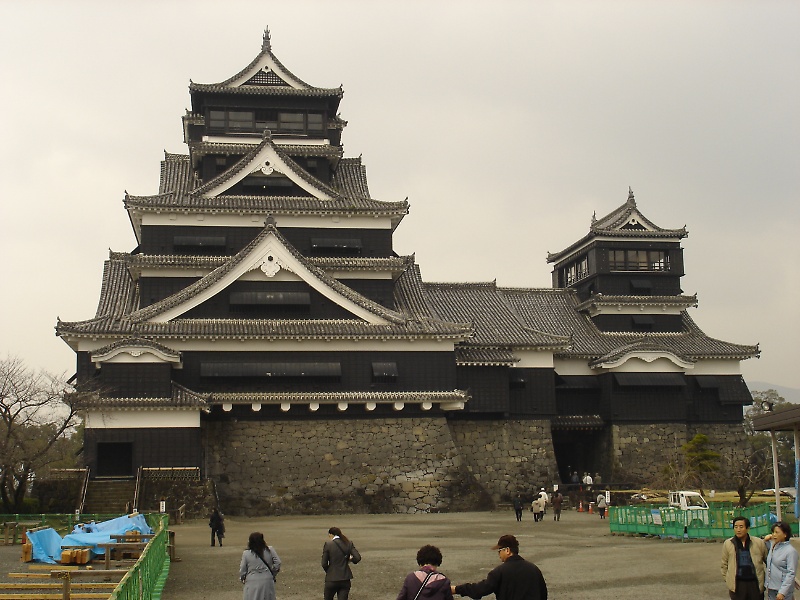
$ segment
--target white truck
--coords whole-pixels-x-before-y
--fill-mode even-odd
[[[693,526],[709,525],[709,506],[701,494],[697,492],[684,490],[680,491],[669,491],[669,507],[677,508],[690,513],[687,517],[685,522]]]

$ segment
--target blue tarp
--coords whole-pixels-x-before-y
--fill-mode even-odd
[[[138,531],[145,534],[153,533],[142,514],[135,516],[124,516],[99,523],[92,524],[93,533],[71,533],[62,538],[54,529],[50,528],[34,532],[28,532],[27,536],[32,545],[32,560],[52,564],[59,562],[61,558],[62,546],[83,546],[90,547],[93,555],[103,555],[106,550],[96,545],[111,542],[111,535],[123,534],[129,531]]]

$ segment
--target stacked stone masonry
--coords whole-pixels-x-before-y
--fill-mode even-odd
[[[720,465],[722,469],[714,483],[724,486],[729,486],[730,466],[742,460],[740,448],[744,448],[745,432],[741,424],[709,424],[699,428],[688,426],[684,423],[656,423],[654,424],[612,425],[612,442],[615,479],[624,480],[634,483],[649,484],[657,477],[655,469],[679,455],[681,446],[692,439],[698,433],[707,435],[709,439],[709,449],[721,454]]]
[[[229,514],[404,513],[487,509],[520,493],[527,496],[540,486],[549,486],[559,481],[549,422],[533,420],[505,421],[447,421],[444,417],[365,420],[273,421],[208,422],[203,426],[206,443],[206,474],[215,481],[223,510]],[[712,449],[722,453],[725,460],[737,460],[729,456],[744,434],[739,425],[712,425],[699,432],[683,424],[613,425],[607,442],[613,456],[613,479],[644,483],[653,482],[654,470],[697,433],[709,435]]]

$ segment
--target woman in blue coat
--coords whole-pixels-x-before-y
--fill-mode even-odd
[[[790,526],[784,522],[780,521],[774,524],[770,535],[765,536],[768,549],[768,554],[766,564],[765,585],[768,600],[792,600],[798,563],[798,553],[789,541],[792,535]]]

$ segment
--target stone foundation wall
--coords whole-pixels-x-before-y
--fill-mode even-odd
[[[204,422],[205,474],[216,482],[221,509],[228,514],[251,515],[337,513],[409,513],[487,509],[497,503],[510,501],[517,493],[529,498],[537,488],[559,482],[549,420],[447,421],[444,417],[370,420]],[[647,485],[657,479],[664,464],[680,451],[680,447],[698,433],[709,435],[711,448],[723,455],[720,472],[709,480],[709,486],[728,487],[744,434],[740,425],[712,425],[696,428],[675,424],[612,425],[597,449],[604,455],[602,462],[611,465],[611,480]]]
[[[214,422],[203,424],[206,443],[206,474],[216,482],[223,512],[244,515],[335,513],[403,513],[463,510],[491,507],[491,500],[465,467],[444,418],[314,421]]]
[[[745,438],[744,430],[740,424],[713,424],[698,426],[689,426],[679,423],[612,425],[611,430],[613,453],[613,481],[628,481],[635,484],[649,484],[658,478],[660,469],[670,460],[679,454],[681,446],[700,433],[707,435],[709,439],[709,448],[721,454],[720,471],[715,475],[710,475],[708,483],[720,487],[730,487],[730,466],[742,457],[741,449]]]
[[[457,421],[449,423],[453,438],[467,468],[481,487],[486,490],[495,502],[509,501],[519,492],[525,497],[532,496],[534,490],[538,491],[540,487],[549,487],[559,479],[549,420],[525,421]]]

